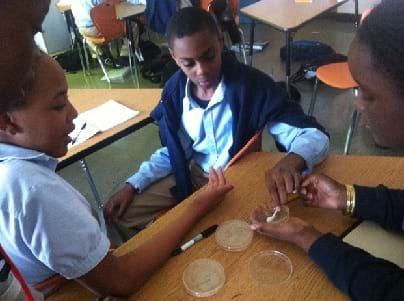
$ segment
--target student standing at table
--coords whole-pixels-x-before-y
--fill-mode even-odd
[[[359,84],[359,96],[356,104],[357,110],[366,117],[375,142],[382,146],[403,148],[404,142],[404,1],[389,1],[374,8],[363,21],[349,50],[348,61],[353,77]],[[374,257],[365,251],[345,243],[330,233],[326,234],[321,233],[312,226],[298,218],[290,218],[288,222],[276,225],[258,223],[256,216],[263,208],[257,208],[251,216],[252,226],[260,233],[275,238],[292,242],[306,251],[312,260],[318,264],[336,286],[355,300],[404,300],[404,271],[393,263]],[[303,181],[301,192],[305,202],[309,206],[341,210],[345,213],[360,220],[371,220],[390,230],[404,232],[404,191],[388,188],[382,185],[371,187],[344,185],[324,175],[311,175]]]
[[[67,98],[67,85],[62,68],[48,55],[36,52],[33,60],[31,81],[24,86],[23,98],[10,100],[0,113],[0,243],[30,285],[36,284],[58,274],[68,279],[74,279],[98,294],[124,296],[130,295],[146,281],[169,257],[173,250],[192,226],[219,202],[233,186],[226,184],[222,172],[211,169],[208,188],[189,204],[182,215],[153,238],[133,251],[118,258],[109,252],[110,243],[108,239],[100,230],[98,222],[92,215],[90,205],[82,195],[55,173],[57,158],[66,154],[67,146],[71,139],[68,135],[74,129],[73,120],[78,114]]]
[[[172,56],[181,69],[172,76],[163,90],[161,102],[151,114],[158,123],[163,147],[157,150],[147,162],[143,162],[138,172],[129,178],[123,188],[110,198],[104,211],[108,223],[114,221],[128,227],[143,226],[157,215],[163,209],[172,207],[205,183],[209,166],[224,167],[233,156],[246,144],[248,140],[266,126],[281,150],[287,151],[288,155],[266,174],[268,187],[271,197],[285,201],[289,193],[296,189],[300,182],[300,173],[304,171],[309,172],[314,165],[322,161],[328,153],[329,140],[322,127],[311,117],[305,115],[299,104],[289,101],[286,92],[279,88],[269,76],[258,70],[238,62],[234,56],[224,54],[222,37],[214,20],[208,12],[195,7],[180,9],[172,18],[168,26],[166,35]]]

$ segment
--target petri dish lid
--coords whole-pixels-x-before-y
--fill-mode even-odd
[[[183,273],[183,283],[188,293],[196,297],[207,297],[211,296],[215,294],[223,287],[225,280],[225,275],[223,266],[217,261],[210,259],[206,258],[202,258],[194,261],[190,264],[186,268]]]
[[[274,224],[278,223],[285,222],[289,219],[289,207],[285,206],[280,206],[280,210],[274,217],[271,221],[266,220],[268,217],[272,217],[276,207],[268,208],[269,209],[263,211],[256,217],[258,221],[262,222],[266,223],[265,222]]]
[[[291,262],[288,256],[278,251],[274,251],[263,251],[251,257],[249,261],[249,272],[251,277],[254,281],[260,285],[269,286],[273,285],[280,284],[289,280],[292,275],[293,271],[293,267]]]
[[[215,233],[215,239],[219,246],[226,250],[231,251],[242,251],[246,249],[251,243],[253,236],[253,232],[247,222],[240,220],[229,220],[220,225],[217,229]]]

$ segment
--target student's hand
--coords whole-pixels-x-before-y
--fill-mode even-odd
[[[209,182],[207,186],[207,189],[202,192],[196,197],[191,205],[195,207],[196,210],[203,215],[213,208],[224,199],[224,197],[229,191],[233,189],[233,185],[225,183],[227,182],[223,174],[222,167],[216,170],[212,167],[210,167]]]
[[[124,214],[129,206],[132,202],[135,196],[136,192],[134,187],[127,183],[123,187],[110,198],[104,207],[104,215],[105,219],[108,224],[112,224],[113,222],[117,222]]]
[[[342,210],[346,208],[347,194],[345,185],[342,184],[324,175],[320,174],[321,175],[315,174],[316,175],[311,175],[304,179],[301,184],[301,188],[299,192],[305,203],[305,204],[313,207],[317,207]]]
[[[273,224],[259,221],[258,217],[262,215],[262,211],[266,210],[264,205],[255,209],[250,216],[251,228],[257,232],[263,235],[273,238],[290,242],[298,246],[307,252],[312,245],[322,234],[322,233],[318,231],[312,226],[306,222],[298,218],[294,217],[290,217],[288,221],[286,222],[277,223]]]
[[[305,164],[305,162],[303,158],[293,153],[290,153],[281,160],[271,169],[266,171],[265,175],[267,188],[271,197],[273,206],[277,206],[286,203],[288,199],[287,194],[298,191],[300,187],[301,178],[300,174],[300,170],[302,170]]]

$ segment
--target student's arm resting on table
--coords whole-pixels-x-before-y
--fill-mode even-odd
[[[328,153],[329,145],[329,137],[317,128],[298,128],[282,122],[272,122],[268,124],[268,130],[278,144],[282,145],[289,154],[281,160],[271,169],[266,172],[266,179],[267,187],[271,195],[272,201],[276,204],[285,203],[287,200],[287,194],[299,189],[300,181],[300,174],[310,172],[314,166],[324,160]]]
[[[109,254],[92,270],[77,280],[99,294],[105,295],[128,296],[143,285],[146,280],[169,258],[172,251],[181,241],[184,236],[197,221],[224,199],[225,194],[232,189],[231,185],[226,183],[225,179],[221,170],[215,171],[211,168],[209,179],[209,183],[207,189],[199,193],[189,205],[183,214],[178,217],[175,221],[166,227],[159,233],[144,244],[128,254],[119,257]]]
[[[167,148],[164,147],[159,149],[151,155],[150,160],[142,163],[137,173],[131,176],[120,190],[117,191],[108,201],[104,208],[104,214],[107,222],[111,223],[122,217],[126,210],[135,198],[136,192],[141,192],[151,184],[160,179],[170,174],[172,170]]]

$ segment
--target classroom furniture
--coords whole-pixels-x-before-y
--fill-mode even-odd
[[[319,81],[320,81],[332,87],[339,89],[352,89],[354,96],[356,96],[358,84],[356,82],[352,77],[347,62],[342,62],[340,63],[334,63],[321,66],[316,70],[316,78],[312,96],[308,112],[308,115],[312,116],[314,109],[317,97],[318,85]],[[344,149],[344,154],[348,154],[350,147],[353,133],[356,123],[358,115],[357,111],[354,106],[351,117],[351,121],[347,132],[345,144]]]
[[[239,44],[239,50],[243,58],[244,63],[247,64],[247,59],[245,47],[245,43],[244,34],[243,30],[239,26],[238,19],[238,15],[239,0],[233,0],[229,1],[225,0],[211,0],[207,1],[200,1],[199,6],[205,10],[209,11],[213,15],[214,15],[220,26],[222,31],[228,34],[231,43],[230,47],[232,45]],[[226,11],[226,7],[230,7],[230,11]]]
[[[349,298],[336,288],[302,250],[292,244],[254,234],[252,244],[243,252],[226,252],[218,246],[213,235],[201,241],[181,254],[171,258],[159,269],[139,291],[129,298],[129,300],[192,300],[191,296],[186,293],[182,283],[182,273],[189,264],[199,258],[209,258],[219,261],[224,267],[226,278],[224,286],[212,299],[217,300],[281,300],[349,300]],[[228,181],[236,187],[226,196],[225,200],[200,221],[183,240],[185,242],[213,224],[220,224],[231,219],[247,220],[253,209],[270,198],[266,188],[264,175],[266,170],[274,166],[285,154],[261,152],[246,155],[228,169],[225,174]],[[324,162],[315,168],[315,172],[322,172],[343,183],[353,183],[372,186],[382,183],[392,188],[402,188],[404,175],[404,158],[375,156],[330,155]],[[293,265],[293,276],[285,283],[268,287],[257,286],[249,276],[248,263],[250,258],[263,250],[276,250],[288,255]],[[358,225],[355,220],[335,210],[305,207],[301,200],[297,199],[288,203],[291,216],[299,217],[311,223],[322,232],[331,232],[341,237]],[[119,247],[114,253],[118,256],[123,255],[144,243],[176,219],[195,196],[194,194],[161,217],[153,224]],[[93,300],[94,296],[87,290],[76,283],[70,282],[57,293],[46,300],[52,301],[79,300]]]
[[[65,18],[66,24],[69,32],[71,36],[72,44],[71,50],[74,51],[75,48],[77,48],[80,60],[80,63],[84,74],[89,74],[90,70],[89,69],[89,64],[85,64],[83,55],[84,47],[81,35],[76,24],[71,8],[71,0],[59,0],[56,4],[57,9],[58,7],[59,12],[63,14]]]
[[[293,35],[298,29],[322,14],[332,10],[348,1],[349,0],[311,0],[307,1],[291,0],[262,0],[241,9],[241,12],[254,20],[256,20],[268,25],[284,33],[285,37],[286,53],[286,63],[285,67],[286,83],[286,88],[290,96],[290,84],[289,80],[291,72],[291,48],[293,40]],[[252,25],[252,29],[250,35],[250,56],[252,56],[252,45],[254,38],[254,25]]]
[[[43,31],[39,32],[35,34],[34,39],[37,45],[41,50],[50,55],[55,56],[70,50],[72,46],[72,42],[71,37],[65,22],[64,17],[60,13],[58,8],[56,4],[57,0],[52,0],[49,6],[49,10],[42,24]]]
[[[60,158],[57,171],[73,163],[79,161],[88,181],[90,187],[97,204],[96,212],[102,231],[106,234],[106,227],[102,207],[102,202],[100,198],[89,167],[86,162],[85,157],[109,145],[119,139],[124,137],[150,123],[153,121],[149,114],[159,102],[162,90],[160,89],[70,89],[68,95],[71,102],[79,113],[83,112],[100,105],[111,99],[140,112],[137,116],[105,132],[99,133],[80,144],[71,148],[64,157]]]

